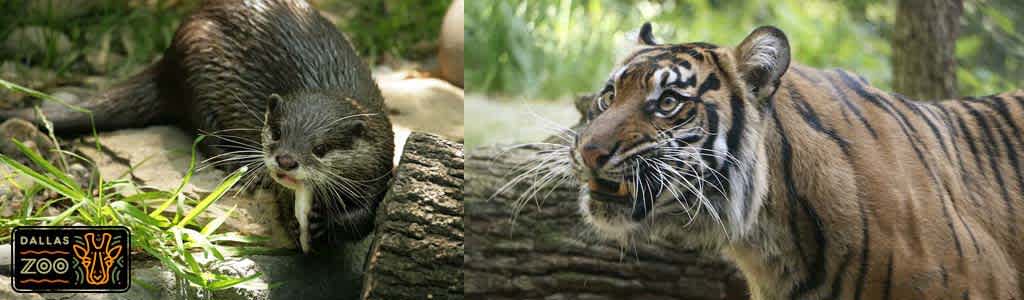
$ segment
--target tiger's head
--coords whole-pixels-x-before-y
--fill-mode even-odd
[[[582,184],[579,205],[585,221],[603,237],[626,242],[638,232],[682,237],[682,242],[706,246],[742,236],[749,230],[757,216],[767,190],[767,169],[764,163],[765,151],[761,143],[761,111],[778,87],[781,78],[788,68],[790,59],[788,40],[782,31],[773,27],[759,27],[735,47],[719,47],[706,43],[658,44],[653,37],[651,26],[648,22],[639,31],[637,48],[616,67],[589,107],[586,117],[588,121],[579,132],[570,150],[573,169]]]

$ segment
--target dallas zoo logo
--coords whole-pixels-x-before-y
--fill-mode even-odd
[[[130,286],[130,231],[125,227],[75,227],[18,227],[13,230],[13,239],[12,256],[14,260],[12,267],[12,282],[14,290],[20,292],[125,292]]]

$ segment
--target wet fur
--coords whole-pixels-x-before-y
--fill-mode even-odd
[[[177,124],[198,134],[209,135],[200,146],[211,160],[207,163],[230,169],[247,166],[249,171],[243,181],[247,187],[267,178],[265,154],[276,152],[281,144],[301,146],[287,148],[303,158],[303,166],[313,166],[310,184],[317,185],[313,214],[331,234],[322,236],[342,240],[362,238],[372,229],[373,213],[389,182],[393,149],[392,132],[381,95],[368,68],[342,34],[304,0],[209,0],[183,21],[162,59],[139,74],[115,86],[99,96],[76,104],[92,111],[94,123],[98,131],[161,124]],[[46,106],[42,110],[60,134],[87,132],[92,128],[89,116],[60,106]],[[333,140],[331,135],[344,135],[350,123],[357,120],[366,124],[365,135],[345,139],[355,148],[334,152],[324,160],[309,158],[309,148],[322,141]],[[305,122],[312,127],[287,134],[279,141],[264,141],[268,99],[278,93],[284,102],[278,110],[269,112],[274,118],[270,124]],[[31,109],[0,112],[0,120],[17,117],[40,123]],[[326,118],[340,119],[351,116],[359,118],[327,125]],[[282,189],[285,205],[293,198],[290,190]],[[329,185],[344,180],[359,182],[340,186]]]

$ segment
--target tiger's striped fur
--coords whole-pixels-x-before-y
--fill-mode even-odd
[[[1024,156],[1024,91],[938,102],[920,102],[874,88],[862,78],[842,70],[821,70],[790,64],[788,40],[778,28],[760,27],[737,47],[727,48],[703,43],[656,44],[646,23],[639,36],[641,47],[624,60],[592,104],[587,120],[569,151],[576,176],[583,184],[579,201],[585,220],[603,237],[628,243],[641,237],[720,252],[737,265],[747,279],[754,299],[1024,299],[1024,225]]]

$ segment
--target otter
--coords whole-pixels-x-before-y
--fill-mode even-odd
[[[359,240],[372,230],[374,213],[390,181],[394,146],[392,129],[381,94],[367,65],[361,60],[346,37],[304,0],[207,0],[183,21],[161,59],[137,75],[77,105],[91,111],[91,115],[57,105],[41,107],[43,113],[59,134],[105,130],[163,124],[176,124],[195,133],[209,135],[200,142],[200,149],[220,167],[231,170],[247,165],[254,176],[273,179],[285,194],[294,198],[294,212],[299,230],[299,243],[304,254],[323,242]],[[0,112],[0,120],[22,118],[40,125],[42,121],[31,108]]]

